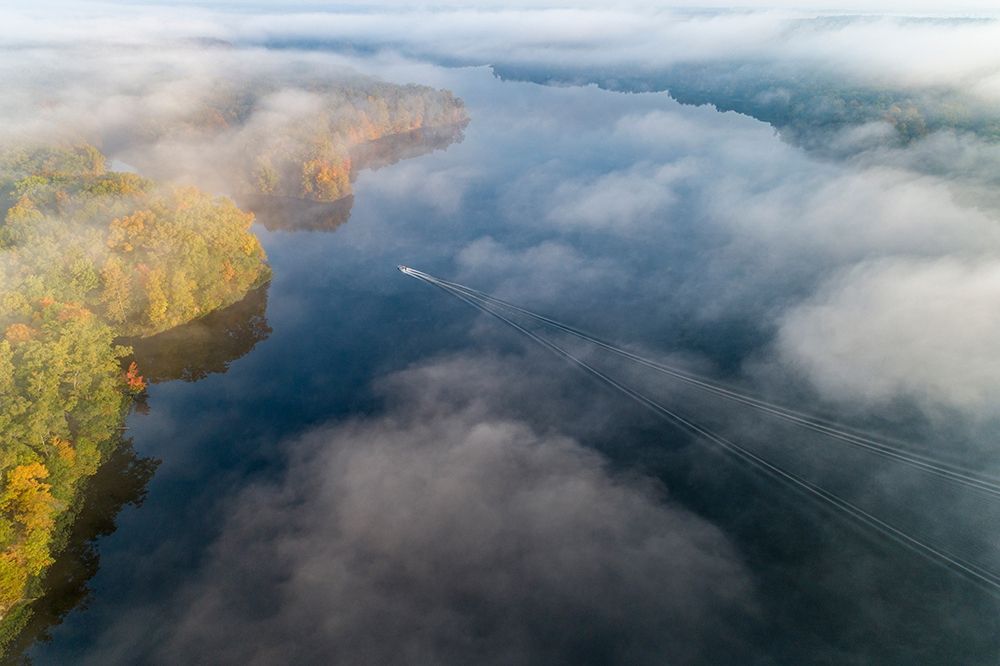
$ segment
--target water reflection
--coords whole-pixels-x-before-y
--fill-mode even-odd
[[[148,484],[161,461],[137,456],[130,440],[122,440],[82,493],[81,505],[69,530],[66,545],[45,579],[41,595],[28,607],[23,628],[7,647],[3,656],[14,663],[24,659],[23,653],[35,643],[48,641],[52,627],[59,625],[70,611],[84,603],[90,594],[88,583],[98,572],[99,564],[96,540],[115,531],[117,514],[127,505],[141,505]],[[267,318],[269,283],[252,290],[239,302],[189,323],[150,337],[121,340],[133,348],[133,355],[123,361],[126,366],[134,360],[147,381],[154,384],[178,380],[194,383],[212,374],[226,373],[233,362],[245,356],[273,333]],[[255,212],[259,224],[271,231],[332,231],[348,222],[355,197],[351,196],[330,203],[269,196],[238,197],[238,204]],[[413,131],[361,145],[352,153],[352,180],[361,169],[379,169],[402,160],[440,150],[463,140],[464,124]],[[134,406],[136,411],[147,412],[149,408],[142,396]]]
[[[356,146],[352,151],[351,156],[354,169],[352,177],[360,170],[367,169],[375,170],[408,159],[445,149],[452,144],[461,143],[464,139],[464,130],[468,122],[449,125],[423,128],[382,138]]]
[[[334,231],[349,220],[354,201],[353,195],[330,202],[255,194],[238,196],[238,203],[243,207],[254,212],[258,223],[270,231]],[[391,165],[403,160],[442,150],[453,144],[463,142],[466,123],[424,128],[386,137],[356,146],[351,153],[352,170],[350,180],[355,181],[359,172],[366,169],[375,170]]]
[[[287,594],[287,580],[303,572],[330,586],[355,579],[336,571],[343,478],[301,495],[264,494],[266,511],[248,511],[227,489],[256,487],[299,458],[303,432],[376,417],[398,441],[401,458],[387,459],[385,475],[370,475],[373,504],[388,508],[362,526],[396,522],[416,531],[437,520],[463,516],[472,525],[476,502],[457,502],[413,520],[412,503],[381,504],[386,481],[411,473],[401,419],[419,420],[369,388],[390,372],[423,366],[439,380],[405,382],[418,405],[484,404],[482,423],[492,425],[515,418],[535,431],[564,434],[604,453],[615,468],[650,474],[669,489],[670,498],[719,526],[744,554],[758,590],[759,611],[735,614],[707,638],[716,654],[701,663],[809,663],[830,654],[830,661],[981,663],[997,644],[996,605],[880,542],[874,545],[765,480],[745,475],[572,373],[557,360],[531,356],[506,331],[477,323],[471,310],[405,279],[393,267],[402,262],[477,287],[660,357],[703,362],[728,381],[757,350],[767,349],[774,312],[810,291],[832,261],[806,241],[810,228],[799,218],[774,229],[772,217],[758,213],[735,231],[722,218],[743,220],[765,204],[756,191],[771,192],[771,177],[803,171],[766,198],[789,199],[776,210],[812,210],[797,195],[840,167],[817,163],[776,140],[770,130],[733,114],[673,107],[662,97],[499,83],[486,72],[455,70],[448,84],[468,100],[476,121],[460,149],[430,156],[412,169],[386,169],[359,180],[352,222],[334,234],[264,234],[276,278],[269,293],[269,342],[209,382],[153,386],[153,418],[136,419],[132,432],[148,451],[169,451],[154,493],[138,518],[101,546],[106,569],[93,584],[97,591],[88,611],[66,619],[54,641],[34,651],[41,663],[119,663],[133,655],[160,655],[164,663],[183,663],[171,650],[204,626],[207,638],[217,637],[222,656],[279,626],[298,650],[320,645],[322,625],[344,609],[372,609],[370,594]],[[982,502],[958,516],[959,501],[938,487],[901,475],[858,454],[841,453],[602,359],[608,372],[665,401],[668,398],[694,420],[768,453],[869,506],[910,505],[893,519],[931,533],[940,524],[984,535],[995,534],[995,514]],[[403,547],[384,572],[436,571],[440,563],[466,561],[464,549],[454,558]],[[458,591],[460,616],[489,623],[508,600]],[[924,429],[921,413],[902,408],[878,416],[892,435]],[[628,609],[621,617],[625,631],[608,631],[615,639],[658,614],[629,603],[633,596],[605,606]],[[393,585],[387,590],[403,602],[433,598],[442,588]],[[782,398],[799,392],[784,373],[751,385]],[[220,515],[230,513],[247,519],[232,525],[226,552],[215,551]],[[382,431],[369,427],[369,438],[337,439],[337,450],[360,454]],[[706,175],[664,169],[693,152]],[[589,617],[550,613],[574,637]],[[302,468],[318,479],[327,468],[308,459]],[[732,196],[716,185],[749,181]],[[364,543],[346,551],[370,562]],[[609,561],[609,571],[630,571],[620,560]]]
[[[34,642],[50,640],[49,630],[62,622],[67,613],[84,603],[90,594],[88,583],[99,569],[99,555],[95,544],[98,538],[112,534],[116,529],[116,517],[126,505],[140,506],[145,498],[147,486],[160,463],[157,459],[137,456],[131,440],[122,440],[114,449],[110,457],[89,481],[81,496],[81,503],[70,526],[65,547],[45,575],[42,594],[28,606],[24,627],[12,643],[6,647],[7,663],[27,663],[22,655]]]
[[[116,517],[126,505],[140,506],[145,496],[147,486],[161,461],[136,455],[131,440],[123,440],[114,447],[109,459],[88,482],[69,526],[65,546],[44,579],[41,593],[24,611],[23,627],[4,649],[5,664],[23,661],[22,655],[33,643],[49,639],[49,630],[62,622],[67,613],[84,603],[90,594],[88,582],[98,572],[99,558],[96,543],[98,538],[112,534],[116,528]],[[123,361],[127,364],[135,360],[148,381],[156,383],[174,380],[197,381],[213,373],[225,373],[233,361],[244,356],[272,333],[266,318],[268,283],[251,291],[239,302],[188,324],[151,337],[123,340],[133,348],[133,356]],[[135,404],[136,411],[147,412],[149,408],[142,395]]]
[[[242,208],[250,210],[255,213],[256,221],[269,231],[334,231],[349,220],[354,198],[352,195],[330,202],[319,202],[302,199],[264,195],[245,195],[238,198],[238,203]]]
[[[154,336],[125,341],[133,347],[133,356],[146,380],[155,383],[179,379],[190,382],[197,381],[213,373],[225,373],[231,362],[244,356],[270,335],[271,331],[266,318],[268,283],[249,292],[241,301],[197,320]]]

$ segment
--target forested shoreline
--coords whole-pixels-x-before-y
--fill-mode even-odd
[[[271,278],[265,253],[252,229],[255,214],[242,210],[229,198],[190,185],[198,176],[184,172],[184,165],[157,160],[157,151],[169,145],[204,146],[198,161],[224,173],[217,191],[320,202],[335,202],[351,195],[351,149],[363,143],[430,127],[465,123],[464,105],[448,92],[419,87],[368,83],[303,90],[319,102],[307,124],[298,116],[280,124],[286,129],[263,142],[252,127],[274,85],[227,91],[219,99],[203,105],[192,118],[153,125],[141,123],[116,137],[117,151],[144,174],[109,169],[110,159],[98,146],[114,143],[103,136],[83,136],[80,141],[8,142],[0,146],[0,527],[0,649],[23,642],[18,634],[32,622],[32,601],[41,595],[45,573],[73,539],[75,518],[83,511],[81,491],[121,445],[125,418],[137,397],[144,395],[147,379],[123,339],[140,341],[231,306]]]
[[[122,359],[131,352],[114,341],[122,335],[152,335],[237,301],[251,288],[267,280],[270,275],[261,246],[250,230],[253,216],[238,209],[230,200],[187,187],[162,187],[134,174],[107,171],[105,156],[92,146],[11,148],[0,155],[0,194],[5,212],[0,234],[3,261],[0,265],[0,470],[4,481],[0,502],[0,611],[7,636],[28,618],[22,601],[35,593],[40,578],[62,547],[76,511],[79,489],[112,454],[133,396],[143,392],[146,383],[134,362],[123,369]]]

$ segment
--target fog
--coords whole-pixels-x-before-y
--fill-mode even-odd
[[[885,401],[900,392],[914,392],[922,398],[977,412],[993,410],[992,397],[997,392],[1000,369],[995,333],[1000,325],[995,308],[1000,288],[1000,262],[993,260],[965,263],[950,258],[924,261],[909,259],[883,260],[859,264],[825,284],[820,293],[787,312],[781,326],[779,345],[792,361],[804,365],[828,391],[844,393],[868,401]]]
[[[152,630],[160,641],[146,657],[153,664],[205,659],[218,663],[271,663],[275,660],[334,660],[363,664],[414,663],[510,663],[595,662],[660,663],[666,654],[674,664],[702,660],[720,647],[711,632],[722,628],[728,611],[752,612],[750,583],[737,557],[719,530],[671,502],[653,480],[611,472],[600,457],[567,437],[539,432],[527,423],[504,414],[505,395],[524,373],[516,359],[456,357],[436,360],[385,379],[384,390],[392,405],[383,416],[315,430],[290,445],[295,457],[281,482],[251,486],[234,499],[202,573],[179,593],[167,617],[159,616]],[[151,620],[141,611],[110,630],[105,649],[91,656],[92,664],[127,659],[149,642],[131,626]],[[130,635],[144,641],[129,645]]]
[[[990,3],[938,3],[931,12],[931,3],[884,3],[903,10],[895,16],[892,8],[873,3],[853,7],[848,3],[791,3],[782,9],[779,4],[748,3],[743,11],[697,11],[697,4],[674,9],[651,3],[623,4],[611,10],[597,3],[537,3],[492,5],[488,3],[434,3],[433,8],[417,3],[354,3],[355,10],[329,10],[309,2],[275,10],[248,7],[239,3],[191,3],[182,15],[161,5],[125,3],[44,3],[5,10],[9,29],[0,43],[21,48],[109,42],[122,46],[195,39],[218,39],[244,43],[305,40],[333,45],[341,43],[384,50],[398,49],[469,64],[530,63],[534,65],[571,65],[582,69],[615,64],[628,65],[648,74],[674,62],[740,59],[771,62],[788,67],[815,67],[866,82],[916,87],[941,86],[988,101],[996,101],[1000,83],[995,71],[1000,56],[993,47],[1000,27],[991,17],[997,9]]]
[[[913,625],[922,635],[910,657],[949,621],[971,652],[990,648],[988,603],[918,577],[887,590],[883,543],[868,551],[811,514],[812,523],[740,485],[731,497],[727,469],[686,450],[687,440],[652,425],[591,387],[552,370],[480,317],[460,318],[427,293],[361,283],[415,254],[453,279],[782,402],[913,436],[928,454],[997,471],[1000,376],[1000,200],[995,193],[1000,156],[1000,26],[992,3],[885,2],[861,7],[843,2],[703,3],[668,9],[653,3],[439,3],[361,2],[339,11],[314,2],[263,8],[238,3],[40,5],[1,12],[0,71],[10,90],[0,101],[0,139],[6,142],[90,141],[144,175],[236,197],[248,188],[247,151],[291,152],[315,139],[308,130],[346,105],[344,94],[318,91],[312,82],[364,90],[386,81],[452,88],[466,100],[479,143],[357,177],[368,212],[336,232],[341,255],[328,259],[323,241],[268,236],[287,268],[267,306],[279,321],[313,324],[303,290],[326,288],[333,277],[373,298],[425,299],[412,307],[443,319],[373,317],[385,303],[356,305],[320,323],[367,339],[386,356],[352,391],[373,390],[371,401],[344,397],[338,415],[310,414],[278,437],[267,426],[249,435],[260,449],[280,452],[275,468],[214,492],[209,542],[178,589],[105,620],[85,655],[86,663],[323,661],[362,663],[718,663],[746,653],[763,607],[793,615],[816,602],[816,617],[771,619],[775,626],[813,631],[831,661],[863,660],[838,620],[865,637]],[[616,366],[626,379],[662,392],[714,427],[951,546],[965,547],[985,566],[1000,561],[989,503],[859,459]],[[276,377],[293,365],[303,403],[337,383],[340,367],[313,367],[307,350],[295,349],[267,372]],[[903,110],[825,123],[828,100],[810,87],[861,100],[886,92]],[[263,81],[250,111],[231,124],[204,127],[198,114],[233,89]],[[185,439],[185,420],[154,413],[148,425],[178,444],[162,469],[181,476],[202,454]],[[714,99],[683,105],[675,74],[689,66]],[[399,370],[395,351],[435,350]],[[908,103],[928,122],[907,135]],[[280,325],[262,347],[284,344]],[[658,473],[686,488],[680,498]],[[347,349],[337,362],[362,365]],[[792,119],[764,117],[778,107]],[[275,402],[274,419],[292,410]]]
[[[195,184],[207,190],[232,196],[256,191],[254,170],[262,159],[282,170],[281,160],[313,150],[345,158],[353,145],[363,142],[344,130],[369,110],[358,105],[357,96],[376,91],[392,105],[404,94],[429,100],[428,120],[444,103],[432,89],[394,90],[370,76],[363,76],[337,56],[250,48],[235,50],[212,44],[151,41],[121,51],[89,43],[11,50],[0,63],[4,77],[14,89],[0,104],[0,139],[16,146],[52,142],[93,144],[145,175],[168,183]]]
[[[804,375],[827,397],[877,410],[879,401],[902,397],[962,409],[972,416],[991,418],[997,415],[988,396],[1000,388],[988,312],[990,271],[1000,250],[997,209],[990,188],[960,172],[929,175],[902,166],[930,149],[924,142],[896,150],[893,166],[869,158],[835,161],[818,158],[783,142],[764,125],[736,114],[662,104],[649,95],[650,112],[602,116],[600,125],[576,120],[575,145],[560,145],[560,155],[540,155],[538,166],[510,185],[504,205],[510,224],[538,231],[536,212],[541,210],[552,233],[535,245],[510,247],[490,236],[467,245],[458,256],[461,282],[496,289],[501,296],[544,310],[566,311],[565,294],[635,292],[664,303],[691,298],[691,314],[708,321],[746,316],[774,338],[756,360],[781,366],[783,374]],[[581,176],[577,167],[588,155],[627,150],[631,161]],[[565,90],[551,108],[535,109],[541,126],[586,96]],[[694,260],[701,270],[670,273],[679,264]],[[978,140],[977,149],[992,151],[992,145]],[[688,255],[673,256],[682,242]],[[572,247],[567,238],[586,239]],[[891,360],[877,361],[891,349]]]

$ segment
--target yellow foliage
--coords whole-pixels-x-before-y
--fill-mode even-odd
[[[49,470],[41,462],[33,462],[14,467],[8,474],[4,491],[0,498],[0,510],[8,512],[29,531],[40,529],[50,529],[54,523],[55,502],[50,493],[51,485],[43,481],[49,476]]]
[[[150,269],[146,276],[146,294],[148,302],[147,311],[147,315],[149,322],[155,326],[159,325],[165,320],[169,304],[166,293],[164,289],[164,275],[162,269]]]
[[[256,237],[248,234],[242,239],[242,251],[248,256],[260,255],[262,251],[260,244]]]
[[[63,460],[69,463],[74,463],[76,456],[76,452],[71,442],[58,436],[54,436],[51,441],[52,444],[56,450],[59,457]]]
[[[16,557],[16,564],[24,569],[27,576],[37,575],[52,562],[49,547],[58,506],[51,494],[51,485],[43,481],[50,473],[40,461],[16,466],[8,474],[4,491],[0,498],[0,512],[12,517],[14,521],[22,526],[24,536],[22,541],[9,552]]]
[[[152,210],[143,210],[126,216],[114,219],[109,226],[109,232],[107,240],[107,247],[114,249],[119,249],[125,252],[131,252],[134,248],[133,243],[136,237],[142,233],[146,226],[154,222],[156,217]]]
[[[334,200],[350,193],[350,174],[351,164],[350,159],[345,158],[336,164],[324,159],[315,159],[304,162],[302,168],[302,193],[321,200]]]
[[[8,209],[5,218],[7,223],[12,223],[26,221],[40,220],[43,216],[34,203],[27,195],[22,195],[15,204]]]
[[[20,562],[16,554],[12,550],[0,553],[0,614],[4,613],[12,606],[22,598],[28,579],[28,573],[26,569]]]

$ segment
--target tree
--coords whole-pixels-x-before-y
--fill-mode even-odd
[[[43,481],[49,476],[49,469],[39,461],[16,466],[6,475],[4,492],[0,494],[0,512],[20,526],[23,532],[22,555],[24,563],[30,575],[37,575],[51,560],[47,547],[49,542],[57,506],[51,493],[51,485]]]
[[[101,272],[102,290],[100,300],[110,321],[116,324],[124,324],[128,319],[130,312],[132,293],[132,278],[126,271],[125,264],[119,257],[112,255],[105,262]]]
[[[199,309],[195,294],[196,283],[188,277],[183,268],[173,271],[170,282],[170,289],[171,303],[175,316],[185,321],[195,318],[199,314]]]
[[[167,315],[169,304],[164,286],[164,274],[162,269],[152,269],[145,276],[145,293],[147,301],[146,316],[148,323],[155,329],[163,325],[167,320]]]

